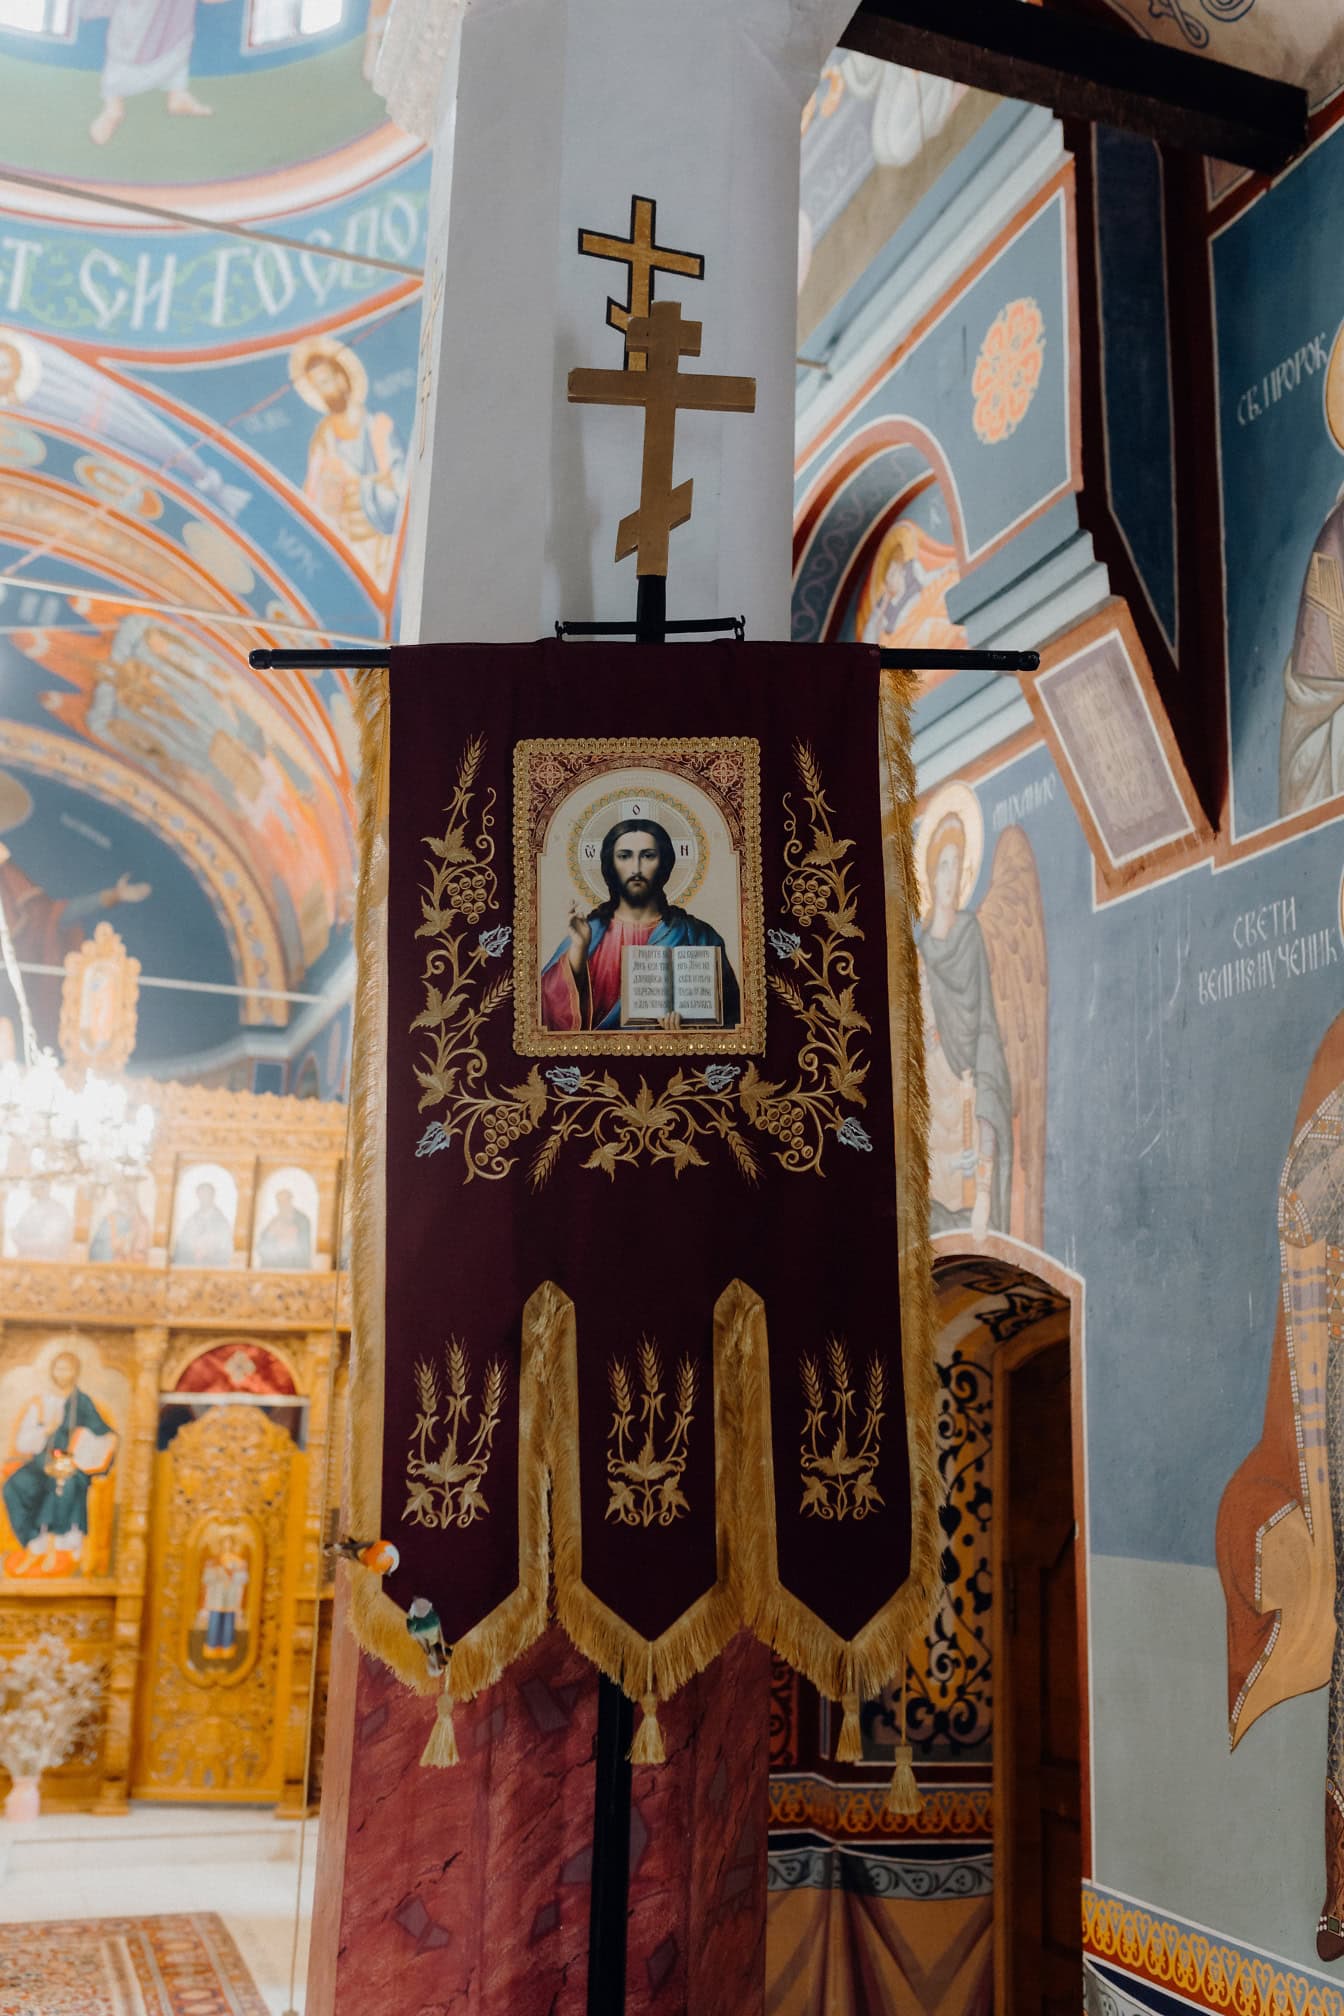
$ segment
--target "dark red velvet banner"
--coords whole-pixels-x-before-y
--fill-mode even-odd
[[[576,1466],[583,1582],[594,1609],[653,1644],[727,1574],[718,1550],[733,1518],[773,1525],[780,1586],[838,1640],[852,1641],[907,1581],[912,1563],[912,1475],[898,1282],[891,977],[907,973],[908,893],[888,886],[908,856],[884,811],[884,727],[877,652],[860,647],[709,644],[650,648],[550,642],[514,647],[427,647],[394,652],[390,688],[383,1532],[401,1552],[387,1590],[400,1606],[428,1597],[450,1642],[463,1639],[547,1562],[545,1532],[527,1532],[531,1470]],[[773,1507],[725,1473],[725,1436],[747,1449],[752,1398],[743,1355],[719,1325],[717,1450],[715,1303],[738,1280],[764,1303]],[[554,1316],[567,1297],[573,1312],[573,1417],[559,1405]],[[757,1625],[780,1609],[757,1590],[737,1598]],[[529,1302],[547,1282],[559,1292],[544,1311]],[[885,734],[902,711],[888,691]]]

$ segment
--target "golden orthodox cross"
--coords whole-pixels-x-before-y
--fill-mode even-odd
[[[672,484],[677,411],[754,412],[757,386],[752,378],[680,372],[680,358],[700,355],[702,324],[683,321],[680,303],[656,301],[646,317],[630,319],[626,332],[629,351],[642,353],[646,364],[642,372],[580,368],[570,371],[567,396],[572,403],[643,407],[645,415],[640,505],[619,522],[615,559],[637,554],[636,575],[667,575],[670,530],[688,521],[692,511],[692,480]]]
[[[656,201],[632,196],[629,237],[624,241],[610,234],[581,229],[577,244],[582,255],[618,261],[628,266],[628,276],[625,303],[608,297],[607,324],[627,336],[631,322],[648,316],[653,299],[656,273],[661,271],[695,279],[704,278],[704,256],[656,245]],[[634,371],[644,370],[644,355],[627,346],[626,367]]]

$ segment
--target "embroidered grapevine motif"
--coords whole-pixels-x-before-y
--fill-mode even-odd
[[[471,816],[485,743],[477,737],[462,752],[443,836],[430,838],[419,937],[431,940],[422,975],[426,1004],[410,1025],[427,1039],[417,1064],[421,1112],[432,1112],[415,1152],[426,1161],[456,1143],[467,1178],[501,1179],[517,1165],[527,1136],[537,1138],[528,1166],[533,1188],[549,1179],[568,1143],[587,1150],[581,1166],[613,1178],[621,1166],[668,1161],[677,1176],[723,1149],[746,1180],[756,1182],[766,1153],[791,1173],[820,1173],[831,1140],[850,1150],[872,1145],[851,1108],[863,1106],[869,1066],[859,1041],[872,1027],[855,1006],[858,891],[847,857],[855,843],[838,833],[813,751],[800,743],[793,752],[803,794],[798,805],[785,793],[782,911],[795,928],[769,934],[782,970],[769,973],[770,989],[802,1026],[793,1085],[770,1082],[752,1062],[675,1069],[659,1084],[642,1076],[633,1092],[611,1070],[534,1064],[523,1082],[497,1091],[490,1086],[480,1032],[513,993],[512,973],[484,970],[501,948],[501,926],[482,924],[498,906],[493,811],[497,794],[486,791],[479,814]]]
[[[504,1394],[506,1369],[495,1359],[486,1368],[479,1413],[474,1429],[471,1424],[472,1400],[467,1356],[461,1344],[453,1338],[445,1350],[446,1394],[442,1393],[438,1366],[423,1358],[415,1366],[418,1412],[406,1469],[408,1500],[403,1516],[412,1523],[435,1529],[466,1528],[490,1510],[481,1488],[487,1474]],[[442,1453],[434,1456],[440,1420],[444,1431]]]
[[[657,1345],[645,1338],[637,1350],[641,1388],[636,1425],[636,1406],[629,1372],[624,1360],[612,1360],[609,1371],[614,1409],[607,1462],[610,1493],[606,1516],[630,1526],[670,1525],[689,1505],[680,1487],[687,1460],[687,1443],[696,1397],[696,1376],[693,1361],[684,1357],[677,1366],[674,1413],[663,1454],[658,1453],[656,1437],[666,1397]],[[636,1439],[642,1435],[637,1453],[632,1453]]]
[[[829,1405],[817,1360],[806,1356],[800,1367],[805,1406],[800,1467],[803,1485],[800,1511],[824,1519],[863,1519],[884,1502],[873,1481],[880,1455],[880,1435],[885,1399],[885,1371],[881,1358],[871,1355],[867,1368],[862,1425],[856,1423],[857,1404],[848,1353],[843,1341],[832,1337],[827,1346],[827,1365],[832,1387]],[[849,1442],[852,1427],[857,1431],[857,1446],[851,1450]]]

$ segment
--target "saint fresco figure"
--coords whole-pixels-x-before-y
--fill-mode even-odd
[[[149,1224],[140,1206],[133,1183],[123,1182],[115,1185],[106,1193],[102,1211],[96,1221],[89,1245],[89,1260],[99,1262],[123,1261],[140,1262],[148,1258],[150,1231]]]
[[[292,1189],[277,1188],[274,1213],[259,1235],[257,1243],[257,1263],[260,1268],[295,1271],[308,1269],[312,1263],[312,1223],[308,1215],[297,1207]]]
[[[924,906],[918,947],[930,1116],[930,1230],[935,1234],[968,1229],[975,1240],[995,1231],[1041,1244],[1043,1205],[1047,972],[1042,909],[1034,858],[1022,827],[1006,827],[996,848],[989,887],[977,913],[965,907],[979,874],[984,829],[978,802],[967,785],[956,783],[937,791],[925,813],[918,845]],[[1015,1193],[1014,1169],[1020,1157],[1021,1167]]]
[[[723,1027],[736,1027],[741,1021],[740,987],[719,932],[687,911],[667,903],[663,892],[675,866],[675,848],[666,828],[653,820],[629,818],[612,825],[601,843],[600,870],[610,896],[590,912],[576,896],[571,906],[568,936],[547,962],[540,977],[543,1027],[553,1031],[616,1030],[621,1026],[622,950],[627,946],[699,946],[719,949],[722,981]],[[663,1027],[680,1027],[680,1017],[665,1017]]]
[[[63,1350],[51,1360],[47,1389],[30,1400],[20,1414],[14,1440],[15,1462],[4,1479],[2,1491],[5,1510],[19,1547],[4,1559],[4,1574],[11,1577],[72,1575],[78,1573],[89,1533],[90,1480],[111,1470],[120,1437],[79,1384],[81,1361],[73,1351]]]
[[[202,1181],[196,1185],[196,1207],[182,1220],[173,1243],[171,1261],[174,1266],[221,1268],[231,1266],[233,1257],[232,1223],[216,1201],[216,1185],[209,1181]]]
[[[960,579],[953,549],[932,538],[910,519],[901,519],[884,535],[865,584],[855,621],[860,642],[891,648],[960,648],[966,643],[966,631],[947,616],[946,596]]]
[[[1279,817],[1289,817],[1344,792],[1344,600],[1344,495],[1342,491],[1315,538],[1302,585],[1292,647],[1284,668],[1284,701],[1280,727]],[[1326,423],[1337,447],[1344,451],[1344,325],[1334,340],[1326,375],[1324,406]]]
[[[24,1260],[59,1261],[68,1257],[73,1234],[73,1217],[67,1205],[53,1193],[51,1179],[35,1176],[31,1181],[29,1200],[13,1224],[11,1236],[16,1256]]]
[[[91,894],[70,898],[55,898],[22,870],[8,848],[0,841],[0,895],[20,963],[62,965],[67,952],[76,951],[88,935],[88,921],[121,904],[138,904],[153,893],[150,883],[136,881],[127,873],[120,874],[115,884]]]
[[[389,584],[395,556],[395,537],[406,484],[405,458],[391,414],[367,412],[368,380],[364,366],[352,349],[330,337],[317,335],[296,345],[290,356],[290,377],[301,398],[322,416],[311,437],[304,491],[321,520],[344,541],[380,587]]]
[[[246,1635],[246,1606],[250,1577],[249,1557],[232,1534],[224,1534],[208,1552],[202,1566],[196,1628],[201,1637],[199,1656],[205,1662],[235,1662],[244,1649],[238,1641]]]
[[[97,145],[106,145],[124,119],[126,98],[152,91],[166,92],[166,111],[175,116],[208,117],[212,109],[193,95],[189,85],[189,67],[194,35],[196,0],[82,0],[81,19],[107,19],[105,54],[100,83],[102,107],[90,126],[90,136]]]
[[[1277,1203],[1280,1279],[1260,1441],[1229,1479],[1217,1513],[1216,1557],[1226,1605],[1228,1736],[1233,1751],[1260,1717],[1286,1700],[1328,1688],[1324,1769],[1324,1896],[1316,1922],[1317,1955],[1328,1964],[1344,1958],[1344,1343],[1337,1315],[1344,1293],[1344,1085],[1344,1019],[1343,1015],[1331,1025],[1312,1063],[1298,1111],[1296,1131],[1279,1182]]]
[[[1344,497],[1327,516],[1312,549],[1301,593],[1292,649],[1284,667],[1284,702],[1280,733],[1279,815],[1285,818],[1344,792],[1344,617]]]

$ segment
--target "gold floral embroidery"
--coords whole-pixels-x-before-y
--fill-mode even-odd
[[[633,1092],[609,1070],[576,1061],[533,1065],[522,1083],[493,1090],[480,1032],[514,992],[511,971],[487,972],[508,948],[513,927],[492,919],[498,908],[493,836],[495,793],[488,790],[474,819],[471,810],[485,746],[478,737],[462,753],[444,835],[430,839],[419,936],[432,941],[422,974],[426,1004],[411,1026],[427,1036],[417,1067],[422,1113],[438,1109],[419,1138],[417,1156],[460,1151],[467,1178],[501,1179],[517,1166],[525,1138],[537,1137],[528,1170],[533,1188],[550,1178],[567,1144],[588,1149],[581,1166],[615,1178],[618,1168],[666,1160],[676,1174],[707,1165],[716,1149],[727,1153],[744,1179],[755,1183],[767,1153],[788,1173],[820,1173],[831,1144],[866,1153],[873,1146],[858,1116],[870,1065],[859,1041],[871,1026],[857,1008],[858,890],[847,856],[856,843],[837,832],[815,755],[802,743],[793,752],[803,794],[801,807],[784,794],[785,841],[781,912],[797,929],[766,932],[779,968],[768,975],[773,996],[796,1018],[802,1029],[792,1086],[768,1081],[755,1066],[716,1059],[641,1078]]]
[[[481,1488],[487,1474],[505,1389],[505,1367],[495,1359],[486,1368],[478,1418],[473,1430],[468,1357],[462,1345],[454,1338],[445,1350],[446,1394],[441,1391],[439,1369],[431,1360],[421,1359],[415,1365],[418,1410],[406,1472],[409,1497],[403,1516],[412,1523],[436,1529],[466,1528],[490,1510]],[[443,1428],[443,1452],[433,1455],[441,1419]]]
[[[666,1396],[657,1346],[645,1338],[637,1350],[641,1391],[636,1425],[636,1406],[629,1372],[624,1360],[613,1360],[609,1369],[614,1410],[607,1463],[610,1493],[606,1516],[631,1526],[669,1525],[690,1506],[680,1487],[687,1460],[687,1445],[696,1397],[695,1364],[684,1356],[677,1367],[674,1414],[661,1456],[657,1447],[657,1433]],[[640,1436],[638,1454],[630,1453]]]
[[[828,1406],[820,1368],[813,1357],[803,1358],[801,1369],[805,1406],[800,1468],[803,1484],[801,1511],[825,1519],[865,1518],[884,1502],[873,1481],[880,1455],[880,1433],[884,1409],[885,1367],[875,1354],[868,1361],[864,1400],[865,1411],[854,1450],[848,1445],[857,1405],[848,1351],[842,1339],[830,1338],[826,1351],[832,1390]]]

